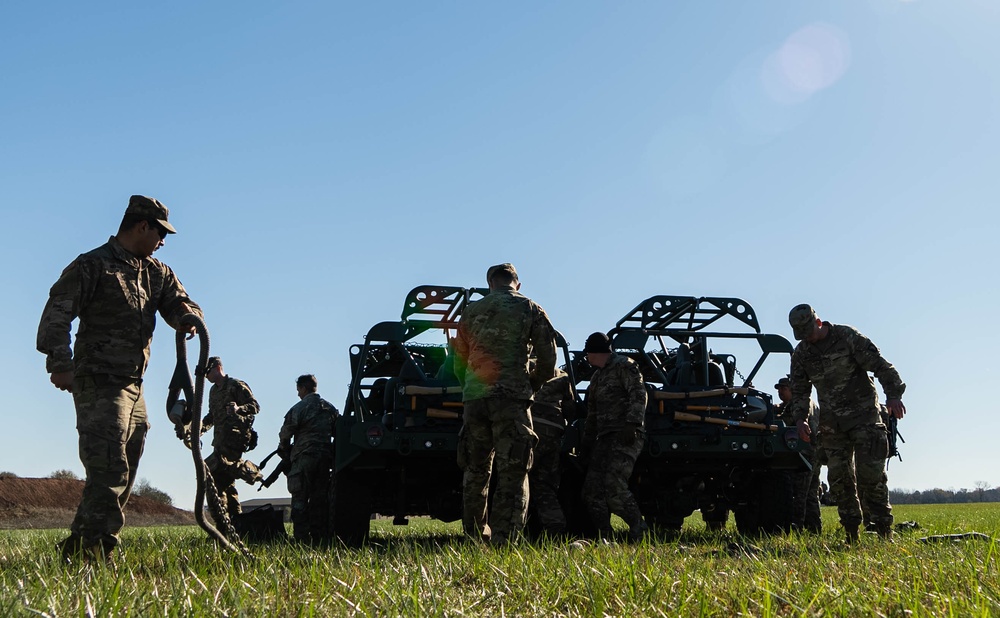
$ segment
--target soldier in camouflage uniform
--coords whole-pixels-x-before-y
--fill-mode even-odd
[[[318,383],[314,375],[301,375],[296,382],[297,393],[300,399],[287,413],[279,433],[278,454],[291,463],[287,475],[287,486],[292,498],[291,505],[294,536],[299,542],[324,544],[332,541],[331,507],[334,478],[330,472],[333,464],[332,441],[335,420],[340,415],[336,408],[317,394]]]
[[[566,518],[558,497],[560,481],[560,451],[567,418],[575,415],[575,398],[573,385],[567,373],[556,369],[556,377],[550,380],[535,394],[531,409],[533,428],[538,437],[538,443],[533,452],[533,463],[529,474],[530,508],[540,522],[544,534],[556,538],[566,535]]]
[[[253,424],[260,407],[251,390],[245,382],[226,375],[220,357],[212,357],[208,360],[206,379],[213,384],[209,394],[209,410],[202,422],[202,433],[214,427],[212,445],[215,450],[204,460],[211,474],[222,505],[231,520],[241,513],[241,507],[235,483],[238,478],[250,484],[256,483],[262,478],[259,470],[253,462],[243,459],[244,453],[254,449],[257,444],[257,435],[253,428]],[[221,516],[213,513],[217,520]]]
[[[455,341],[456,375],[463,387],[464,414],[458,453],[459,464],[464,470],[463,484],[464,502],[463,529],[468,536],[498,545],[514,540],[524,528],[528,502],[528,474],[532,461],[532,450],[538,439],[533,430],[529,407],[533,394],[554,375],[556,352],[554,331],[544,309],[518,292],[520,285],[514,265],[506,263],[489,268],[487,275],[490,292],[485,298],[470,305],[462,316]],[[494,463],[498,477],[487,524],[487,499]],[[529,356],[535,357],[529,370]]]
[[[596,332],[587,338],[584,350],[588,361],[596,370],[590,379],[586,400],[587,412],[584,435],[584,450],[588,455],[588,465],[582,492],[591,520],[603,538],[610,539],[612,534],[611,515],[615,514],[622,518],[629,527],[629,539],[634,542],[641,539],[646,527],[637,503],[628,485],[637,457],[641,453],[645,439],[644,423],[647,395],[638,365],[631,358],[613,353],[609,339],[604,333]]]
[[[201,309],[190,298],[171,269],[151,255],[164,244],[165,235],[177,232],[168,221],[168,209],[156,199],[132,195],[117,233],[102,246],[76,258],[53,285],[38,328],[37,349],[47,356],[46,365],[53,386],[72,393],[76,409],[80,457],[86,472],[86,485],[68,538],[57,545],[66,560],[79,555],[106,561],[118,543],[118,534],[124,523],[123,509],[130,495],[149,426],[142,387],[157,311],[172,328],[194,333],[194,327],[181,327],[181,320],[187,313],[202,317]],[[79,326],[73,351],[69,348],[71,323],[78,318]]]
[[[894,367],[882,357],[877,347],[853,327],[822,322],[809,305],[802,304],[793,308],[788,317],[796,339],[800,340],[792,355],[791,366],[792,396],[791,408],[802,439],[808,441],[811,431],[807,422],[812,386],[816,387],[823,412],[820,419],[820,432],[828,460],[828,476],[833,496],[837,502],[839,515],[849,543],[858,540],[858,529],[863,517],[858,492],[859,486],[866,495],[866,502],[870,505],[872,521],[883,538],[891,539],[893,519],[889,502],[885,464],[888,448],[887,428],[881,420],[878,396],[870,371],[879,380],[885,392],[887,410],[898,419],[905,415],[905,407],[900,399],[906,387]]]
[[[812,434],[810,443],[803,443],[802,455],[810,462],[811,470],[793,473],[793,527],[819,534],[822,530],[820,503],[820,480],[823,452],[818,442],[819,434],[819,409],[810,398],[809,424]],[[775,385],[781,402],[777,407],[777,413],[787,425],[795,425],[789,403],[791,399],[791,379],[787,376],[779,379]]]

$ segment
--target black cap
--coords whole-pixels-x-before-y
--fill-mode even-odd
[[[168,222],[169,211],[160,201],[150,197],[139,195],[133,195],[130,199],[128,206],[125,213],[139,216],[147,219],[154,220],[168,233],[176,233],[176,229]]]
[[[793,330],[794,337],[798,340],[802,340],[809,336],[813,331],[813,327],[817,319],[817,315],[814,309],[808,304],[799,304],[792,309],[789,314],[789,323]]]
[[[790,378],[787,374],[785,377],[780,378],[774,386],[775,390],[782,387],[790,387]]]
[[[584,351],[586,353],[608,353],[612,352],[611,344],[610,340],[606,334],[601,332],[595,332],[588,337],[585,344]]]

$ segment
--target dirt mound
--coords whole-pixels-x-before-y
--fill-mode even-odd
[[[72,520],[82,495],[84,481],[65,479],[4,477],[0,479],[0,529],[67,527]],[[127,525],[181,525],[194,523],[194,514],[145,497],[132,495],[125,508]]]

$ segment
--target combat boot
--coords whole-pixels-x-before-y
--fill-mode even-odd
[[[69,564],[81,557],[83,550],[83,538],[73,531],[68,537],[57,543],[55,546],[60,555],[63,562]]]
[[[637,543],[641,542],[649,528],[645,521],[641,517],[637,523],[630,526],[628,534],[628,541],[631,543]]]
[[[108,546],[99,540],[83,549],[83,555],[86,562],[93,564],[109,567],[114,567],[114,545]]]
[[[510,545],[512,542],[512,538],[507,536],[506,534],[498,533],[491,535],[488,542],[490,546],[495,547],[504,547]]]
[[[113,553],[117,543],[113,541],[105,541],[101,540],[91,541],[86,540],[76,533],[71,533],[69,537],[56,544],[56,548],[60,551],[61,557],[64,563],[69,564],[81,559],[87,563],[113,566]]]
[[[852,526],[845,526],[844,528],[846,535],[846,542],[850,545],[856,545],[859,541],[859,530],[857,524]]]
[[[891,525],[881,524],[876,527],[875,531],[881,539],[887,542],[893,542],[893,530]]]
[[[724,532],[726,528],[726,521],[711,521],[705,521],[707,531],[713,533],[717,533]]]

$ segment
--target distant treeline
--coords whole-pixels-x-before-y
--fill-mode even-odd
[[[956,503],[1000,502],[1000,487],[990,488],[979,487],[971,490],[963,488],[956,490],[947,490],[938,488],[922,491],[890,490],[890,500],[892,504],[931,504]]]

